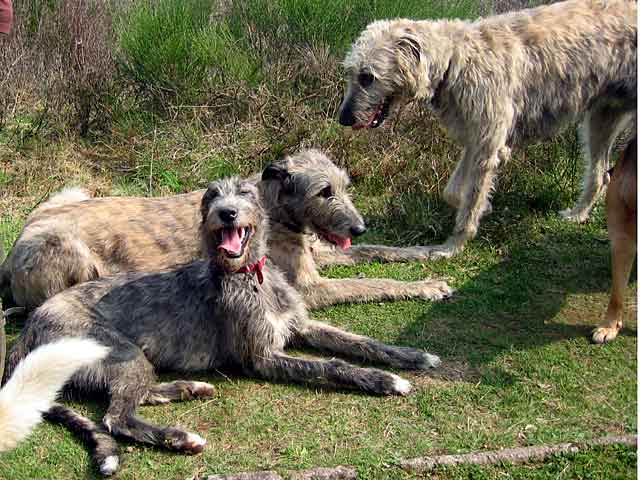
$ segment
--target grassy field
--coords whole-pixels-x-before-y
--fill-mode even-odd
[[[255,173],[275,157],[309,146],[325,149],[353,177],[353,194],[371,229],[361,241],[398,245],[431,244],[444,240],[452,228],[453,212],[438,198],[460,152],[424,109],[414,105],[380,131],[356,132],[341,128],[335,120],[343,88],[339,62],[351,40],[369,20],[391,16],[474,17],[506,2],[274,1],[215,2],[219,9],[210,12],[210,2],[161,0],[155,10],[142,1],[98,2],[93,10],[74,10],[72,1],[48,2],[29,0],[18,6],[21,20],[8,48],[0,51],[0,73],[0,243],[9,250],[29,212],[50,193],[66,185],[83,185],[96,195],[165,195],[197,189],[219,175]],[[262,469],[286,470],[338,465],[355,465],[362,479],[409,478],[395,466],[398,458],[580,440],[637,431],[636,282],[629,287],[625,328],[613,344],[598,347],[587,342],[590,330],[603,316],[610,286],[609,249],[601,204],[584,226],[562,222],[556,213],[577,199],[582,167],[575,131],[520,151],[501,171],[492,214],[483,221],[478,237],[456,258],[440,262],[331,268],[324,273],[332,277],[367,276],[414,280],[430,277],[446,278],[458,291],[454,299],[444,303],[410,301],[334,307],[312,313],[315,318],[392,343],[423,348],[442,357],[443,367],[428,373],[401,373],[415,384],[415,391],[407,398],[386,398],[245,379],[231,371],[191,376],[217,385],[214,399],[139,409],[142,416],[160,424],[180,425],[207,438],[209,446],[201,456],[188,457],[123,442],[120,479],[194,478],[200,475]],[[635,477],[637,457],[631,448],[611,447],[553,459],[543,464],[438,470],[431,479],[606,479]],[[84,447],[65,429],[45,423],[16,451],[0,456],[0,479],[97,477]],[[97,17],[109,28],[77,30],[87,45],[86,62],[70,73],[57,68],[69,53],[62,33],[44,20],[47,8],[57,8],[61,24],[73,17],[81,27]],[[105,410],[103,398],[73,404],[98,422]],[[20,322],[8,326],[10,341],[19,334]]]

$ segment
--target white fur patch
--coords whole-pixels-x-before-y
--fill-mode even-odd
[[[206,382],[196,381],[193,382],[194,389],[194,393],[197,395],[211,395],[213,394],[215,390],[214,386]]]
[[[99,468],[102,475],[109,476],[115,473],[119,466],[119,458],[116,456],[108,456],[101,464]]]
[[[412,386],[410,382],[398,376],[394,375],[394,380],[393,387],[394,393],[402,395],[407,395],[411,390]]]
[[[196,434],[192,433],[187,433],[187,441],[194,444],[199,445],[204,445],[206,444],[206,440],[200,436]]]
[[[431,354],[427,353],[424,353],[424,358],[426,366],[429,367],[434,368],[439,366],[442,362],[440,358],[436,355]]]
[[[41,346],[33,351],[19,363],[8,382],[0,392],[0,452],[14,448],[18,442],[24,439],[41,420],[41,414],[51,408],[60,389],[77,369],[106,357],[110,350],[91,339],[77,339],[71,338],[58,341],[54,343]]]

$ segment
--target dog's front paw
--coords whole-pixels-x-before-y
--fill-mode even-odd
[[[419,283],[419,294],[421,298],[432,300],[443,300],[452,297],[454,293],[454,289],[445,282],[441,281],[426,280]]]
[[[390,374],[392,378],[391,384],[390,393],[404,396],[409,394],[412,388],[412,386],[410,382],[396,375]]]
[[[559,212],[559,215],[564,219],[571,222],[579,223],[583,223],[587,221],[589,214],[589,212],[582,209],[578,209],[574,208],[575,209],[566,209]]]
[[[166,429],[166,435],[164,445],[170,449],[180,451],[187,454],[198,454],[202,452],[206,445],[206,440],[198,435],[193,433],[183,431],[179,429],[171,428]]]
[[[442,361],[437,355],[431,354],[425,352],[421,352],[420,361],[416,364],[417,369],[424,370],[430,369],[432,368],[436,368],[441,365]]]
[[[603,344],[611,341],[616,338],[620,328],[612,327],[599,327],[593,330],[591,341],[594,343],[599,344]]]

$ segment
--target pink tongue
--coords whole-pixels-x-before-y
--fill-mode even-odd
[[[241,239],[239,235],[239,229],[235,228],[224,228],[222,231],[222,243],[218,246],[218,250],[224,250],[231,254],[235,255],[240,253],[241,247]]]
[[[327,234],[327,238],[338,246],[344,250],[346,250],[350,248],[351,244],[351,238],[344,238],[337,235],[331,234]]]
[[[338,246],[345,250],[349,249],[351,245],[351,240],[350,238],[346,238],[336,237],[336,241]]]

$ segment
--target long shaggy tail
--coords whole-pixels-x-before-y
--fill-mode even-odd
[[[52,408],[58,392],[75,371],[81,367],[105,358],[110,349],[92,340],[68,338],[37,348],[19,363],[9,380],[0,392],[0,452],[14,448],[20,441],[27,437],[32,430],[41,420],[42,414]]]

